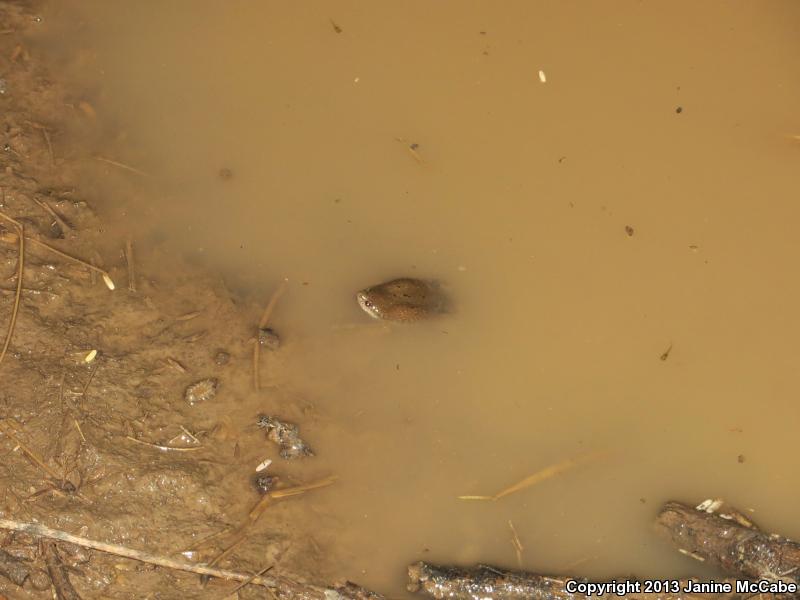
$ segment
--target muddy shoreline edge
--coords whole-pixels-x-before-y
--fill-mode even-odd
[[[0,598],[50,598],[53,593],[68,598],[218,598],[236,589],[240,598],[261,597],[240,582],[268,586],[277,597],[377,597],[348,582],[326,589],[321,554],[293,534],[291,507],[268,526],[253,525],[233,560],[220,556],[231,543],[225,538],[259,501],[243,461],[270,446],[249,410],[236,404],[252,379],[253,308],[232,297],[218,277],[175,259],[167,278],[136,268],[131,240],[119,240],[119,256],[101,252],[104,228],[81,184],[81,163],[92,159],[89,148],[72,146],[69,132],[98,126],[94,105],[65,87],[29,45],[29,35],[43,26],[37,2],[17,2],[0,5],[0,102],[3,106],[4,146],[0,176],[0,260],[2,332],[7,349],[0,363],[0,443],[6,457],[0,471],[0,519],[31,526],[0,530]],[[44,541],[33,529],[43,526],[124,548],[135,548],[185,564],[214,563],[218,570],[245,573],[239,580],[202,579],[196,574],[127,560],[74,543]],[[221,391],[188,403],[185,390],[211,379],[221,382]],[[287,411],[285,398],[275,391],[263,404],[266,412]],[[288,466],[283,489],[302,487],[305,474],[292,474]]]

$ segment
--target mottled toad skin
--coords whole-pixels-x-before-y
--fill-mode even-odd
[[[392,321],[405,322],[411,322],[429,318],[445,311],[445,299],[436,283],[410,278],[399,278],[367,288],[357,293],[357,300],[362,309],[373,318]]]

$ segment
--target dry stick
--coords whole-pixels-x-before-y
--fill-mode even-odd
[[[257,572],[253,575],[247,580],[241,583],[229,593],[224,596],[223,600],[234,598],[238,591],[251,583],[254,578],[262,575],[272,568],[274,567],[271,565],[264,568]]]
[[[310,490],[328,486],[335,482],[339,478],[334,475],[306,484],[272,491],[265,494],[256,504],[251,510],[244,522],[235,529],[232,535],[232,540],[222,552],[209,563],[211,565],[215,564],[223,557],[230,553],[232,549],[240,544],[246,537],[248,529],[257,521],[266,509],[274,500],[304,493]]]
[[[381,598],[376,595],[351,584],[335,588],[327,588],[301,583],[285,577],[277,576],[265,577],[261,575],[254,577],[250,574],[198,565],[189,564],[146,552],[140,551],[116,544],[105,543],[74,535],[36,523],[28,523],[6,519],[0,519],[0,529],[23,532],[33,536],[49,538],[104,552],[158,566],[230,580],[244,581],[276,590],[283,597],[301,597],[310,600],[342,600],[354,598]]]
[[[265,328],[274,310],[278,300],[285,290],[287,280],[284,279],[271,297],[258,323],[258,329],[254,343],[253,362],[253,367],[254,387],[256,391],[260,391],[259,363],[260,351],[259,331]]]
[[[6,354],[12,338],[15,327],[20,304],[23,280],[24,260],[24,242],[25,238],[23,225],[14,219],[0,212],[0,216],[10,222],[17,228],[18,234],[18,263],[17,282],[14,303],[7,333],[3,347],[0,353],[0,362],[1,364]]]
[[[240,581],[248,580],[252,575],[198,565],[188,564],[164,557],[115,544],[106,543],[74,535],[36,523],[28,523],[5,519],[0,519],[0,529],[12,530],[27,533],[31,535],[62,541],[147,563],[169,568]],[[273,578],[256,577],[251,583],[274,588],[278,582]]]
[[[62,218],[45,202],[34,197],[33,201],[49,214],[50,214],[59,226],[64,230],[71,230],[74,228]]]
[[[28,457],[31,460],[52,478],[57,481],[61,480],[61,476],[48,466],[44,462],[38,455],[38,454],[28,447],[12,432],[10,427],[7,423],[3,422],[0,431],[12,440]]]
[[[128,238],[126,241],[125,255],[128,272],[128,289],[132,292],[136,293],[135,271],[132,239]]]

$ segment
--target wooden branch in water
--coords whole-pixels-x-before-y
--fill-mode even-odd
[[[701,591],[696,587],[686,590],[699,584],[708,585],[708,581],[686,580],[671,580],[650,582],[654,585],[674,585],[677,591],[648,591],[645,582],[625,578],[605,579],[598,583],[607,586],[600,595],[596,587],[589,596],[585,587],[570,591],[567,587],[568,581],[590,586],[586,581],[563,576],[547,576],[529,572],[505,570],[486,565],[479,565],[467,568],[435,565],[423,561],[408,566],[409,581],[408,590],[414,592],[422,592],[435,599],[462,600],[595,600],[599,598],[624,598],[628,600],[742,600],[743,594],[736,592],[736,581],[731,579],[713,580],[717,591]],[[768,593],[757,594],[760,600],[776,600],[786,597]],[[730,586],[731,592],[718,591],[723,586]]]
[[[254,341],[253,358],[253,384],[256,391],[260,391],[260,347],[259,332],[266,327],[274,310],[278,300],[284,292],[286,287],[287,279],[284,279],[272,295],[259,321]]]
[[[743,518],[736,510],[711,512],[676,502],[667,502],[656,519],[656,528],[668,537],[681,552],[701,561],[706,561],[731,573],[757,579],[800,583],[800,544],[782,537],[765,533]]]
[[[408,590],[414,592],[420,591],[436,599],[446,598],[454,600],[476,600],[480,599],[493,600],[572,600],[578,597],[566,592],[564,580],[521,571],[504,570],[485,565],[464,568],[451,566],[442,566],[423,562],[419,562],[408,566],[409,585]]]

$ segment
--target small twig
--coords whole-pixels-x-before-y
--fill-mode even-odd
[[[288,280],[284,279],[271,297],[259,321],[258,328],[261,329],[265,328],[274,310],[278,300],[285,291],[287,282]]]
[[[175,321],[179,321],[179,322],[191,320],[198,317],[201,313],[201,311],[191,311],[193,312],[186,313],[177,317],[175,317]]]
[[[68,223],[50,207],[47,203],[34,197],[33,201],[49,214],[50,214],[58,225],[64,230],[71,230],[74,228]]]
[[[310,600],[342,600],[356,598],[373,598],[378,599],[382,597],[351,584],[341,587],[328,588],[298,582],[283,576],[275,576],[253,575],[245,573],[176,561],[165,557],[115,544],[110,544],[74,535],[36,523],[29,523],[0,518],[0,529],[23,532],[33,536],[49,538],[158,566],[230,580],[245,582],[265,587],[270,591],[275,590],[283,597],[301,597]]]
[[[48,130],[44,125],[30,121],[27,123],[32,126],[32,127],[41,131],[48,148],[51,166],[55,164],[54,152]]]
[[[133,245],[132,241],[129,237],[126,242],[125,255],[128,272],[128,289],[132,292],[136,292],[135,268],[134,263]]]
[[[252,575],[194,564],[188,564],[164,557],[115,544],[111,544],[73,535],[63,531],[53,529],[37,523],[27,523],[5,519],[0,519],[0,529],[23,532],[31,535],[53,539],[104,552],[159,566],[232,580],[245,581],[268,587],[276,587],[279,582],[273,577],[266,578],[258,576],[251,580]]]
[[[86,444],[87,440],[83,433],[79,423],[78,422],[76,418],[73,418],[73,421],[76,428],[83,442]]]
[[[34,237],[28,236],[22,236],[23,238],[40,246],[59,256],[82,265],[100,274],[103,278],[108,288],[114,290],[114,284],[108,272],[88,262],[70,255]],[[0,239],[7,241],[10,241],[9,236],[4,236],[0,235]],[[0,216],[13,220],[0,212]]]
[[[274,310],[278,300],[285,291],[287,281],[285,278],[272,295],[258,323],[258,328],[254,342],[253,361],[253,374],[254,390],[260,391],[260,380],[259,371],[260,359],[259,361],[260,354],[259,331],[265,328]]]
[[[222,559],[230,554],[237,546],[243,542],[245,538],[244,533],[232,543],[219,554],[214,558],[208,562],[208,566],[212,567],[219,563]]]
[[[228,554],[245,539],[249,528],[257,521],[269,505],[276,499],[301,494],[311,490],[327,486],[333,483],[337,480],[337,476],[329,476],[320,480],[306,484],[269,492],[265,494],[255,505],[249,513],[247,519],[236,528],[233,533],[231,538],[233,541],[214,559],[209,564],[210,567]]]
[[[11,428],[7,421],[5,421],[0,423],[1,426],[0,431],[13,441],[28,457],[32,461],[41,469],[54,480],[57,481],[61,480],[61,476],[51,468],[39,457],[37,453],[24,444],[11,430]]]
[[[150,177],[149,174],[136,168],[117,161],[100,156],[95,156],[95,159],[129,171],[145,177]]]
[[[199,450],[203,446],[185,447],[176,447],[161,445],[140,440],[131,436],[125,436],[125,438],[131,441],[147,446],[155,448],[162,451],[174,451],[183,452]]]
[[[6,337],[0,356],[0,362],[1,364],[6,354],[14,332],[20,304],[23,280],[24,262],[24,239],[25,241],[24,227],[21,223],[10,217],[0,212],[0,216],[10,222],[16,227],[18,234],[18,265],[15,297]]]
[[[229,593],[225,596],[224,596],[222,600],[227,600],[232,599],[236,596],[237,592],[243,588],[251,583],[254,578],[262,575],[274,567],[271,565],[262,569],[253,575],[247,580],[246,580],[241,583]]]
[[[88,378],[82,389],[81,394],[81,398],[85,398],[88,389],[99,367],[99,362],[94,365],[94,367],[90,369],[90,373]]]
[[[511,520],[509,518],[508,523],[512,534],[511,543],[515,551],[517,560],[518,567],[521,569],[522,567],[522,552],[524,551],[524,547],[521,542],[516,530]]]
[[[53,148],[49,134],[47,128],[42,127],[41,130],[47,145],[50,158],[51,165],[55,165],[55,161]]]
[[[200,440],[198,438],[182,425],[179,425],[179,427],[184,433],[191,441],[197,444],[201,444]]]

